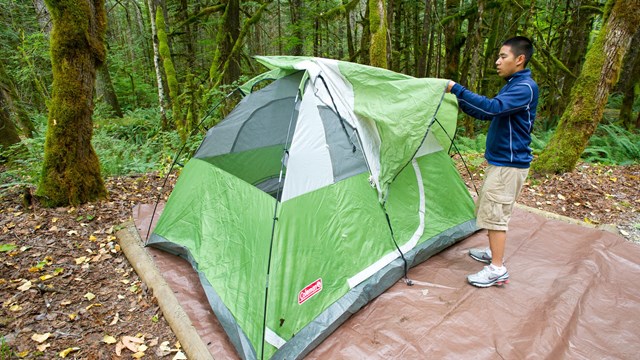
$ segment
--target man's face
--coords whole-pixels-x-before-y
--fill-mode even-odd
[[[501,47],[498,58],[496,62],[496,66],[498,75],[503,78],[507,78],[509,77],[518,71],[524,69],[524,55],[515,56],[512,52],[510,46],[506,45]]]

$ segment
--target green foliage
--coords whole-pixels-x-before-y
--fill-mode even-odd
[[[143,109],[128,113],[121,119],[108,119],[98,122],[94,133],[93,144],[101,163],[103,176],[107,177],[155,171],[166,171],[182,144],[180,137],[176,132],[165,132],[161,130],[159,115],[155,109]],[[202,136],[195,136],[187,140],[186,151],[184,151],[179,162],[184,163],[197,147],[201,140]]]
[[[36,130],[33,138],[28,138],[24,139],[19,143],[12,146],[1,153],[0,157],[4,157],[8,159],[7,166],[0,174],[0,182],[3,188],[15,185],[35,185],[39,180],[42,161],[43,161],[44,146],[47,118],[43,114],[32,117]]]
[[[458,149],[462,154],[473,153],[483,153],[485,150],[486,134],[480,134],[474,138],[458,137],[454,140]]]
[[[166,132],[161,130],[159,115],[155,108],[127,112],[123,118],[99,118],[95,120],[92,144],[97,154],[101,164],[101,172],[103,177],[119,176],[157,171],[166,173],[183,143],[176,132]],[[0,174],[1,189],[13,186],[35,186],[39,181],[43,157],[47,120],[43,114],[34,118],[37,130],[34,138],[26,139],[1,153],[0,156],[6,156],[9,160],[4,170]],[[200,133],[189,138],[178,162],[184,164],[193,154],[201,142],[205,128]]]
[[[5,359],[10,359],[14,357],[16,355],[12,348],[6,342],[4,336],[3,336],[1,337],[0,338],[0,359],[4,360]]]
[[[627,131],[623,128],[615,125],[600,125],[595,133],[591,138],[587,147],[581,156],[584,161],[594,163],[610,164],[625,165],[629,164],[640,163],[640,134]]]
[[[628,131],[618,125],[600,125],[595,133],[591,138],[587,147],[581,156],[582,160],[592,163],[599,163],[611,165],[624,165],[640,163],[640,134]],[[460,152],[466,157],[472,154],[483,153],[485,149],[486,135],[481,134],[474,138],[459,137],[454,140]],[[535,155],[539,155],[549,142],[553,134],[553,130],[547,131],[537,131],[532,134],[532,138],[531,147]]]

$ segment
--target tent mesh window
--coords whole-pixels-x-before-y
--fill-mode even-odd
[[[277,80],[262,89],[246,96],[230,114],[216,126],[210,129],[194,157],[204,160],[274,196],[279,192],[281,185],[278,180],[285,149],[290,143],[295,129],[298,110],[296,100],[300,82],[304,72],[298,72]]]

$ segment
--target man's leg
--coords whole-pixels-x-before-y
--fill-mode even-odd
[[[496,267],[500,267],[503,265],[503,261],[505,249],[506,239],[506,231],[498,230],[488,230],[489,242],[492,255],[491,263]]]

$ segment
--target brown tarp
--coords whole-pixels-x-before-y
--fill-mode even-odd
[[[466,255],[469,248],[487,246],[486,231],[480,231],[410,270],[409,276],[414,286],[399,282],[355,314],[306,357],[310,359],[400,359],[423,358],[446,359],[600,359],[604,358],[639,359],[640,350],[640,246],[611,233],[550,219],[516,208],[511,222],[505,258],[511,281],[506,286],[481,289],[466,284],[466,275],[480,270],[483,265]],[[215,359],[233,359],[238,357],[208,305],[197,275],[186,261],[158,250],[146,248]],[[143,239],[146,235],[151,208],[143,206],[134,209],[134,219]]]

